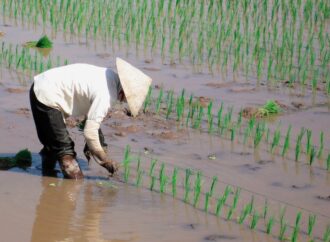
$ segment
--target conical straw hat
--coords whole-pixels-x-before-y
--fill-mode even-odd
[[[135,117],[138,113],[140,109],[143,104],[148,92],[150,86],[152,81],[152,79],[141,71],[125,61],[117,57],[116,60],[116,64],[119,77],[124,92],[132,115]]]

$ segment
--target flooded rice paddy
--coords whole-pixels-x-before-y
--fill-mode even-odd
[[[37,138],[29,103],[28,94],[33,72],[8,67],[8,63],[2,62],[0,68],[0,156],[13,156],[21,149],[28,148],[32,153],[32,166],[26,169],[14,168],[0,172],[1,219],[0,223],[1,241],[277,241],[282,240],[293,241],[294,233],[298,234],[297,241],[329,241],[330,235],[330,174],[326,164],[329,157],[330,128],[329,95],[324,89],[324,83],[315,91],[309,85],[303,86],[296,84],[290,86],[285,82],[270,82],[240,73],[209,72],[207,67],[193,65],[187,60],[181,61],[168,58],[162,59],[160,53],[152,55],[142,49],[138,52],[132,47],[118,46],[118,39],[112,45],[101,40],[51,31],[38,26],[18,22],[8,17],[0,19],[0,38],[6,45],[19,46],[28,41],[37,39],[44,33],[48,33],[54,43],[52,49],[44,59],[53,58],[54,62],[87,63],[115,68],[115,57],[119,56],[136,66],[153,78],[151,104],[136,118],[129,117],[123,110],[123,105],[116,105],[102,125],[111,156],[123,164],[118,175],[109,178],[107,173],[92,161],[89,165],[83,155],[84,139],[82,133],[75,126],[77,119],[68,120],[68,128],[76,146],[79,162],[86,177],[84,181],[72,181],[63,179],[58,167],[58,178],[41,176],[40,144]],[[260,107],[269,99],[277,100],[281,107],[281,113],[267,118],[254,120],[253,126],[249,131],[250,117],[240,117],[239,111],[247,107]],[[185,90],[185,109],[182,120],[177,121],[177,98],[181,93]],[[186,118],[193,106],[188,105],[190,93],[199,104],[194,118]],[[292,129],[289,148],[283,154],[286,133],[290,125]],[[261,143],[256,143],[257,127],[266,124]],[[305,129],[298,158],[296,141],[302,128]],[[129,167],[125,166],[124,153],[128,144],[131,149]],[[171,89],[175,95],[172,113],[167,117]],[[218,111],[223,102],[222,125],[217,126]],[[198,170],[201,176],[201,193],[196,193]],[[173,195],[173,172],[177,168],[176,191]],[[164,98],[157,111],[157,97],[164,90]],[[197,112],[201,112],[200,106],[204,106],[204,115],[199,125]],[[314,214],[316,221],[311,233],[310,223]],[[207,116],[207,111],[211,101],[213,105],[213,111]],[[217,177],[214,190],[210,195],[213,178]],[[266,230],[273,218],[273,223],[269,235]],[[276,143],[275,135],[279,132],[280,142]],[[315,149],[315,157],[311,157],[311,146]],[[229,126],[222,129],[223,123],[229,121]],[[226,190],[228,198],[222,203]],[[325,51],[329,51],[329,44],[325,44]],[[210,116],[214,124],[210,130]],[[329,27],[329,18],[323,23]],[[245,214],[250,205],[253,209]],[[125,181],[127,169],[130,173]],[[329,239],[325,234],[329,229]],[[150,173],[154,162],[154,170]]]

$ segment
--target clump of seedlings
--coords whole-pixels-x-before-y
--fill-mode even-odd
[[[14,157],[0,157],[0,170],[6,170],[15,167],[19,167],[24,169],[31,166],[32,162],[32,157],[31,152],[27,149],[22,149],[24,150],[20,150]]]
[[[42,37],[37,41],[30,41],[25,44],[26,47],[30,47],[45,48],[52,48],[53,44],[51,40],[46,36],[48,35],[45,35]]]
[[[257,117],[268,117],[266,116],[277,114],[281,112],[281,109],[277,102],[273,100],[268,100],[265,105],[258,109],[255,115]]]

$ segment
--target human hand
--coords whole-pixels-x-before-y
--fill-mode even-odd
[[[109,158],[106,152],[102,151],[91,151],[91,153],[94,159],[97,163],[103,167],[108,170],[108,172],[112,175],[118,171],[119,167],[119,163],[116,162]]]

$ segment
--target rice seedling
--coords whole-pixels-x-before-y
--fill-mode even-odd
[[[218,129],[220,129],[222,117],[223,107],[223,102],[221,102],[221,105],[218,111],[217,116],[217,123]]]
[[[147,175],[152,176],[153,176],[155,168],[157,161],[156,159],[152,159],[151,162],[150,169],[149,170],[149,174]]]
[[[312,146],[311,150],[310,148],[309,157],[309,165],[311,166],[313,164],[316,154],[315,146]]]
[[[208,213],[209,207],[209,202],[210,196],[209,192],[206,192],[205,196],[204,211],[204,212]]]
[[[285,138],[285,139],[282,151],[282,156],[283,158],[286,154],[290,146],[290,142],[291,130],[291,125],[289,125]]]
[[[185,173],[184,188],[185,189],[184,194],[184,202],[187,203],[189,199],[190,185],[190,178],[192,174],[192,172],[189,168],[187,169],[186,169]]]
[[[218,177],[217,176],[213,176],[210,188],[209,193],[211,197],[213,196],[215,187],[218,181]]]
[[[235,138],[236,130],[236,126],[235,126],[231,128],[231,142],[233,142]]]
[[[320,133],[320,143],[318,152],[317,157],[319,159],[321,159],[323,154],[324,142],[324,134],[322,130]]]
[[[127,145],[124,152],[124,158],[123,162],[124,170],[124,180],[127,184],[129,179],[130,173],[130,165],[131,161],[130,156],[130,147],[131,146]]]
[[[155,183],[156,181],[156,177],[152,175],[151,177],[150,175],[151,180],[149,189],[152,191],[154,190]]]
[[[306,132],[307,137],[306,144],[306,154],[310,154],[311,148],[311,143],[312,131],[307,129]]]
[[[136,170],[137,172],[141,170],[141,156],[139,153],[139,156],[137,158],[137,165]]]
[[[143,174],[143,170],[138,170],[137,173],[136,182],[136,186],[139,187],[141,186],[142,182]]]
[[[254,211],[251,222],[250,227],[252,230],[256,228],[258,222],[260,217],[257,211]]]
[[[232,207],[230,207],[227,214],[226,219],[227,220],[231,220],[233,214],[235,209]]]
[[[280,217],[279,218],[280,224],[283,224],[284,222],[284,218],[286,211],[286,207],[281,207],[280,212]]]
[[[316,215],[312,214],[310,214],[308,218],[308,227],[307,232],[308,236],[310,236],[311,238],[312,234],[316,220]]]
[[[281,133],[279,128],[276,129],[278,130],[275,130],[272,143],[271,146],[271,153],[273,153],[274,149],[279,145],[280,137],[281,137]]]
[[[264,132],[265,129],[263,124],[262,126],[262,124],[258,122],[256,126],[256,130],[254,140],[254,148],[257,148],[262,139]]]
[[[268,221],[267,224],[266,228],[266,232],[267,234],[271,234],[272,229],[274,224],[274,216],[271,216]]]
[[[166,188],[166,186],[168,179],[165,173],[165,163],[162,163],[161,166],[159,173],[160,188],[160,192],[163,193],[165,192]]]
[[[246,218],[249,214],[251,204],[249,203],[247,204],[246,204],[242,210],[240,215],[238,219],[238,223],[241,224],[243,224]]]
[[[199,201],[201,190],[201,179],[202,173],[199,171],[198,170],[196,177],[194,189],[194,197],[193,206],[196,207],[197,207]]]
[[[280,228],[279,237],[278,237],[280,241],[284,241],[285,239],[285,233],[287,229],[287,223],[288,222],[284,221],[280,224]]]
[[[148,92],[144,102],[143,112],[145,113],[147,111],[147,107],[149,106],[151,102],[152,88],[153,87],[149,86]]]
[[[263,218],[266,219],[268,212],[268,201],[266,198],[263,210]]]
[[[300,228],[301,212],[298,212],[296,217],[295,224],[295,228],[294,226],[293,231],[291,236],[291,240],[292,242],[296,242],[297,240],[298,235]]]
[[[172,177],[172,196],[175,197],[176,197],[177,191],[177,186],[176,188],[177,184],[178,169],[176,166],[173,170]]]
[[[301,150],[301,143],[305,130],[304,131],[303,127],[298,135],[296,142],[295,151],[295,161],[298,161],[300,156]]]
[[[329,224],[324,232],[323,237],[323,241],[325,242],[329,242],[330,240],[330,226]]]
[[[159,93],[156,104],[156,112],[158,115],[162,101],[163,95],[163,88],[161,88],[159,92]]]
[[[222,208],[225,203],[223,196],[220,196],[217,200],[216,210],[215,213],[218,218],[221,214]]]
[[[194,123],[193,128],[195,129],[199,129],[201,126],[202,118],[203,120],[204,108],[201,106],[199,106],[199,110],[198,115]]]
[[[160,182],[160,193],[162,193],[166,192],[166,188],[168,180],[168,178],[165,174],[161,177]]]
[[[237,206],[238,201],[240,194],[241,189],[239,188],[237,188],[235,192],[235,193],[232,206],[233,210],[235,210]]]
[[[167,102],[167,108],[166,119],[168,119],[170,114],[171,114],[173,106],[173,91],[171,91],[168,93]]]

